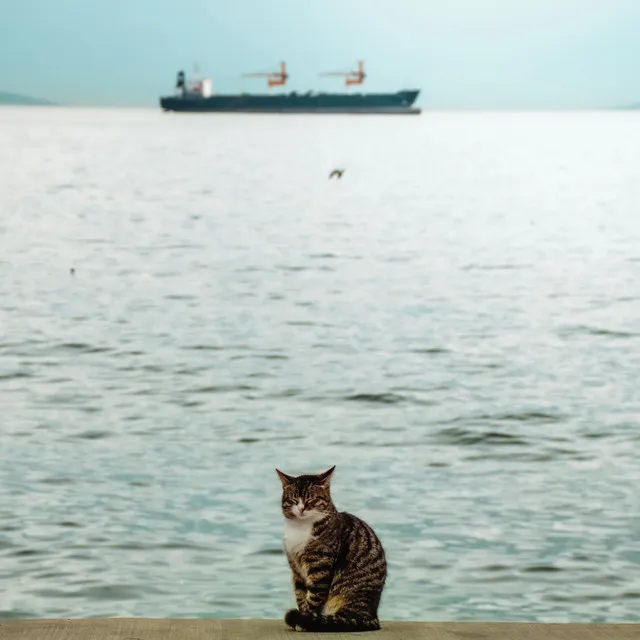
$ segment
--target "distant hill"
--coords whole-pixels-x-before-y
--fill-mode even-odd
[[[45,106],[53,105],[56,103],[41,99],[23,95],[0,91],[0,105],[22,105]]]

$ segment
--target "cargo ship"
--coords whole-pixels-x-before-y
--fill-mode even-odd
[[[243,74],[243,77],[266,77],[269,92],[262,94],[243,93],[239,94],[213,94],[211,79],[197,79],[188,81],[183,70],[177,73],[176,92],[173,96],[164,96],[160,98],[160,106],[165,111],[190,112],[223,112],[304,114],[419,114],[421,109],[413,105],[420,94],[420,89],[406,89],[391,93],[357,93],[351,91],[351,87],[363,84],[366,77],[363,62],[359,62],[357,71],[344,72],[323,72],[320,76],[343,76],[347,90],[342,93],[309,92],[272,93],[273,87],[284,87],[289,77],[284,61],[277,72]]]

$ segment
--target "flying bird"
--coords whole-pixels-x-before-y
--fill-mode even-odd
[[[344,172],[344,169],[335,169],[330,173],[329,177],[330,179],[336,176],[340,179],[342,176]]]

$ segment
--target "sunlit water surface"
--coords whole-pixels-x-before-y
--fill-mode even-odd
[[[337,464],[333,492],[337,506],[363,517],[379,531],[391,566],[380,614],[385,619],[637,621],[640,601],[640,117],[634,113],[424,113],[421,117],[182,116],[151,110],[0,109],[0,617],[156,616],[279,617],[294,603],[284,554],[276,466],[289,473],[318,472]],[[326,179],[334,167],[346,167],[342,180]]]

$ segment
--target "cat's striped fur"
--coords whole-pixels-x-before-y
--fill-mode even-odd
[[[387,573],[386,559],[382,544],[370,526],[360,519],[346,512],[337,512],[330,495],[330,482],[335,466],[322,474],[314,475],[289,476],[276,469],[283,485],[282,506],[285,522],[285,549],[293,577],[293,585],[298,608],[288,612],[285,617],[286,624],[295,629],[318,632],[327,631],[366,631],[379,629],[378,608]]]

